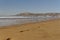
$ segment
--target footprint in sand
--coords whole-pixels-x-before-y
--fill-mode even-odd
[[[29,28],[28,30],[23,30],[19,32],[22,32],[29,31]]]
[[[7,38],[6,40],[11,40],[11,38]]]

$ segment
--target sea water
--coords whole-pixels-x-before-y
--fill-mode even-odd
[[[32,22],[36,22],[48,20],[53,19],[60,18],[60,16],[55,17],[57,16],[52,17],[54,16],[0,16],[0,26],[6,26],[16,24],[22,24]]]

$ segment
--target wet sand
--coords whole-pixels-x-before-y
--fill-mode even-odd
[[[51,20],[39,22],[32,23],[28,23],[20,25],[19,24],[13,25],[8,26],[0,28],[0,40],[60,40],[60,19],[54,19],[56,20]]]

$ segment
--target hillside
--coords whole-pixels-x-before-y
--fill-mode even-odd
[[[15,15],[18,16],[48,16],[46,15],[51,16],[56,16],[60,15],[60,13],[33,13],[27,12],[25,13],[20,13]]]

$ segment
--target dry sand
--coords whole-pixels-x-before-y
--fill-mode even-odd
[[[0,28],[0,40],[60,40],[60,19],[55,19],[57,20],[51,20],[43,22],[30,23],[19,25],[13,25],[6,27]]]

